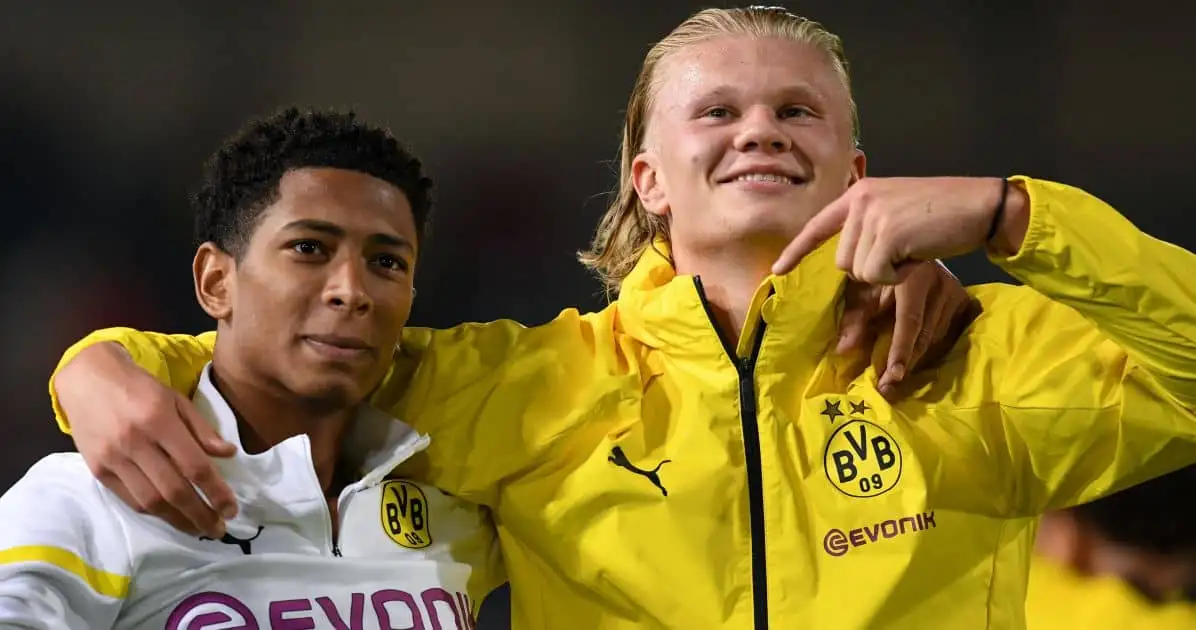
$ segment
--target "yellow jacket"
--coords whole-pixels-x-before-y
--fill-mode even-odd
[[[492,508],[510,578],[514,628],[626,629],[635,628],[1022,628],[1034,517],[1196,462],[1196,285],[1183,275],[1196,267],[1196,255],[1142,234],[1111,208],[1081,190],[1018,177],[1033,203],[1029,231],[1020,253],[994,262],[1031,287],[983,286],[973,290],[985,309],[937,369],[907,377],[907,397],[891,405],[877,393],[875,369],[832,354],[843,274],[833,267],[833,246],[825,246],[789,274],[762,282],[737,348],[727,349],[711,323],[698,278],[677,275],[661,252],[647,251],[612,306],[594,314],[566,311],[548,324],[529,329],[508,321],[405,331],[397,363],[373,401],[433,436],[426,455],[401,472]],[[66,353],[103,340],[118,340],[144,366],[180,392],[192,389],[214,337],[173,336],[113,328],[92,334]]]
[[[1053,561],[1036,555],[1032,560],[1026,610],[1028,630],[1196,630],[1196,607],[1187,602],[1156,603],[1149,601],[1127,584],[1112,577],[1086,578]]]

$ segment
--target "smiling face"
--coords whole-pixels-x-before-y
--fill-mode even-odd
[[[217,354],[228,353],[229,363],[256,381],[269,383],[301,398],[332,406],[348,406],[364,400],[383,378],[391,362],[396,343],[410,312],[413,294],[412,285],[418,242],[414,217],[407,197],[394,185],[363,173],[333,168],[302,168],[286,172],[279,182],[277,199],[261,213],[240,259],[206,242],[196,257],[196,287],[202,306],[220,322]]]
[[[760,243],[779,250],[818,212],[864,174],[865,159],[854,143],[851,99],[847,89],[826,52],[813,45],[787,38],[722,35],[686,46],[664,57],[656,70],[653,104],[648,117],[644,150],[633,160],[632,177],[646,212],[668,219],[673,250],[709,251],[746,243]]]

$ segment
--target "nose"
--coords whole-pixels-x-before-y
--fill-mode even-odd
[[[784,132],[776,113],[770,108],[758,107],[753,109],[742,118],[741,127],[735,141],[736,149],[742,152],[762,151],[772,153],[781,153],[790,151],[792,147],[792,139]]]
[[[363,315],[371,311],[373,307],[373,300],[366,289],[364,276],[367,272],[364,261],[344,261],[335,267],[325,284],[323,297],[324,301],[329,307],[347,314]]]

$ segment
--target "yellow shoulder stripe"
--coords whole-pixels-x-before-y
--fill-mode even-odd
[[[101,570],[91,566],[75,553],[57,547],[41,545],[29,545],[0,550],[0,565],[33,562],[41,562],[50,564],[79,577],[96,592],[102,595],[122,600],[128,594],[130,577]]]

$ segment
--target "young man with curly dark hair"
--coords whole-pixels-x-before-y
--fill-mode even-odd
[[[0,628],[187,628],[228,622],[240,627],[471,627],[477,610],[467,592],[484,592],[501,580],[493,531],[482,511],[425,485],[389,476],[396,466],[428,446],[428,437],[366,403],[387,372],[412,304],[414,272],[424,226],[431,208],[431,182],[416,159],[383,129],[359,122],[352,114],[289,109],[252,123],[230,138],[210,159],[194,201],[198,245],[193,267],[197,300],[219,324],[215,351],[192,398],[198,411],[191,428],[211,433],[234,447],[218,464],[243,509],[219,537],[192,536],[125,505],[153,489],[154,474],[130,479],[114,494],[95,479],[79,454],[54,454],[42,459],[0,501]]]

